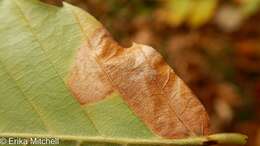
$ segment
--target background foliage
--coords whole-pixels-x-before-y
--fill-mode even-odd
[[[249,135],[250,138],[247,146],[256,146],[260,145],[260,85],[260,23],[259,0],[201,0],[194,2],[196,0],[163,0],[159,1],[149,0],[109,0],[105,1],[101,0],[67,0],[67,1],[88,11],[93,15],[98,18],[119,42],[126,47],[130,46],[132,41],[150,45],[157,49],[163,54],[167,61],[186,82],[193,90],[203,103],[210,114],[213,132],[231,131],[236,132],[240,132]]]

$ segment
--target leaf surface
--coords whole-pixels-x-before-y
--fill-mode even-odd
[[[208,133],[208,117],[204,108],[190,90],[168,65],[164,62],[162,57],[152,48],[144,45],[136,44],[129,48],[123,48],[114,41],[99,22],[89,14],[77,8],[66,3],[60,8],[42,3],[37,0],[0,0],[0,80],[0,118],[0,136],[7,137],[56,137],[62,140],[61,145],[100,145],[163,144],[171,144],[184,145],[189,144],[202,145],[209,140],[222,139],[217,135],[194,138],[187,138],[192,136],[201,136]],[[241,135],[230,135],[236,138]],[[185,138],[187,139],[174,139],[176,138]]]

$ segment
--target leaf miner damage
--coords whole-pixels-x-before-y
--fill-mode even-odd
[[[191,91],[166,63],[163,59],[162,56],[151,47],[139,44],[134,44],[129,48],[123,48],[116,43],[103,28],[97,30],[94,34],[78,51],[74,65],[72,68],[68,84],[72,92],[80,103],[83,105],[104,99],[105,97],[115,91],[119,92],[132,111],[156,134],[165,138],[180,138],[198,135],[204,135],[208,133],[208,116],[204,108],[197,98],[193,95]]]

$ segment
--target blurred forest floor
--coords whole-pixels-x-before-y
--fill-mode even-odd
[[[260,146],[260,10],[260,0],[130,0],[66,0],[69,2],[86,10],[93,15],[104,24],[106,28],[110,31],[116,40],[126,47],[131,46],[132,41],[149,45],[158,50],[165,58],[179,76],[189,85],[205,106],[211,118],[211,126],[213,132],[240,132],[248,135],[249,139],[248,146]]]

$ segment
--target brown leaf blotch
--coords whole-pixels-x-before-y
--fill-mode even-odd
[[[125,101],[137,116],[156,134],[166,138],[181,138],[189,136],[204,135],[208,133],[208,116],[204,108],[197,98],[193,95],[191,91],[166,63],[158,52],[148,46],[136,44],[129,48],[122,48],[114,41],[104,29],[100,29],[88,40],[78,52],[71,73],[68,84],[75,96],[81,104],[86,104],[100,100],[104,98],[112,92],[116,91],[120,93]]]

